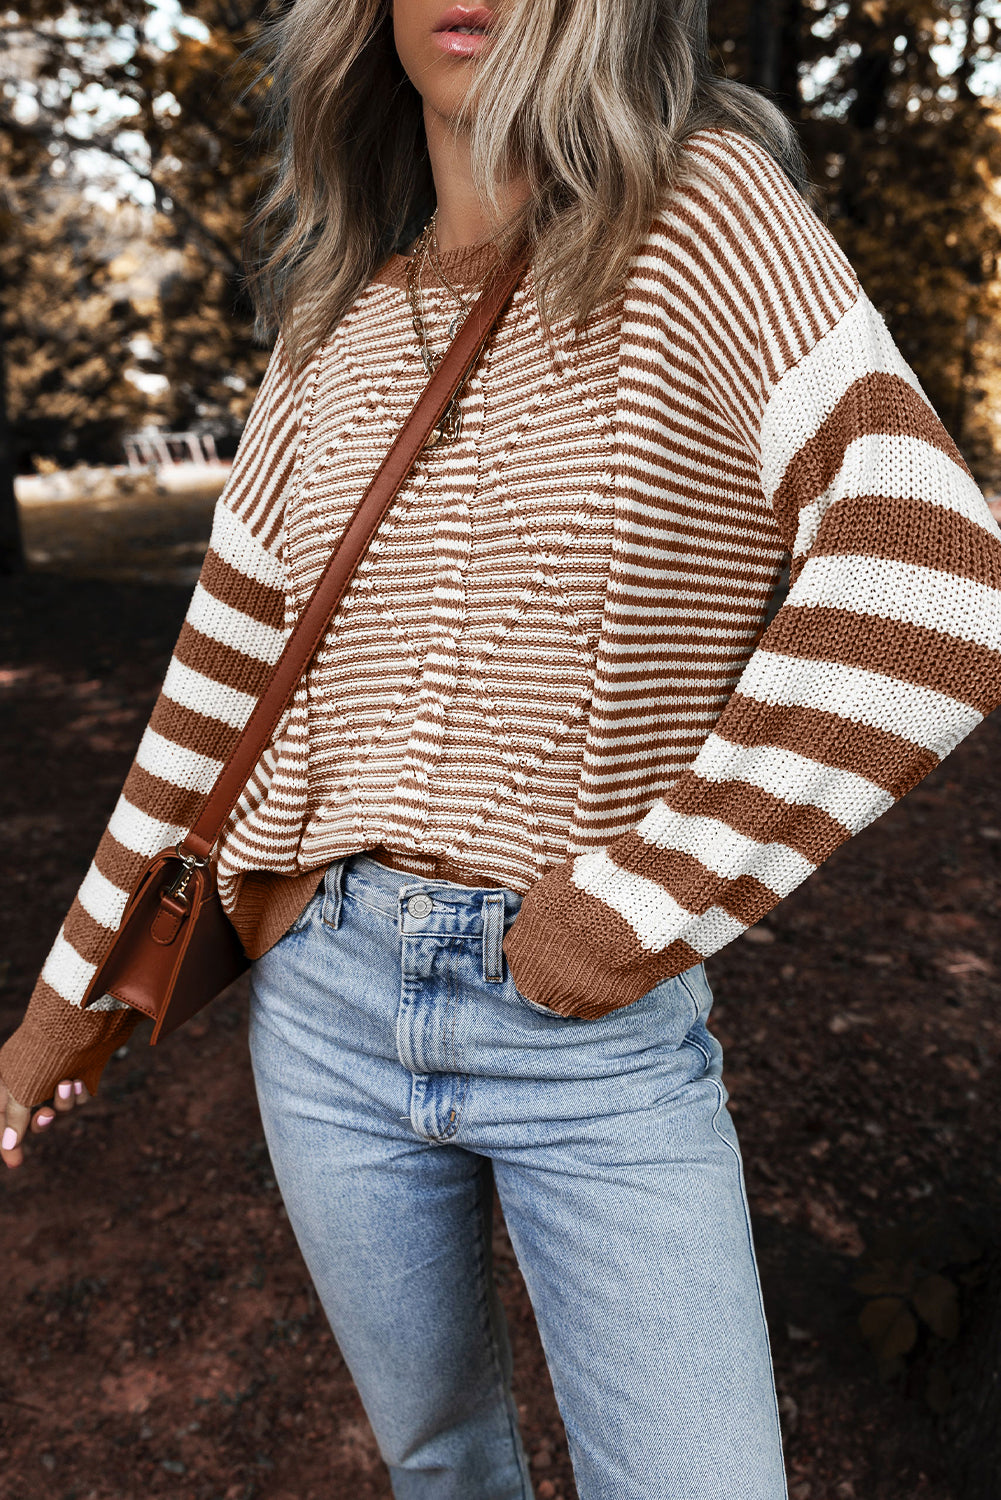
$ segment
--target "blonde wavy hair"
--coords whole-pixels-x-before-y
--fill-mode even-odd
[[[478,60],[457,126],[470,132],[472,172],[501,254],[520,233],[529,237],[538,310],[547,334],[556,318],[569,317],[576,331],[624,279],[632,253],[683,172],[682,143],[699,128],[726,127],[750,137],[774,156],[812,207],[820,200],[794,127],[764,94],[711,71],[706,0],[501,0],[492,47]],[[244,258],[260,336],[281,329],[293,365],[307,360],[391,252],[409,248],[436,204],[420,98],[397,59],[390,0],[295,0],[262,39],[267,87],[264,129],[278,150],[271,183],[248,227]],[[532,194],[514,216],[501,220],[500,185],[513,174],[527,176]]]

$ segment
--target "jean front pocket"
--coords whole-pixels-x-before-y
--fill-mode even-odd
[[[521,1006],[554,1021],[565,1023],[578,1018],[565,1016],[549,1007],[528,998],[516,987],[508,973],[508,984],[512,995]]]
[[[624,1038],[642,1033],[670,1048],[677,1048],[708,1013],[713,998],[700,964],[680,975],[662,980],[636,999],[590,1016],[564,1014],[531,999],[518,989],[505,965],[507,987],[516,1005],[562,1026],[573,1025],[618,1034]]]

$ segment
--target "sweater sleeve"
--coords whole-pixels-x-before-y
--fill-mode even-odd
[[[256,702],[284,641],[284,587],[280,548],[280,525],[285,491],[294,460],[298,427],[293,385],[279,339],[248,418],[232,468],[215,510],[209,546],[165,679],[111,819],[37,981],[22,1022],[0,1051],[0,1076],[16,1100],[32,1106],[50,1097],[59,1079],[77,1075],[95,1093],[104,1065],[142,1017],[109,996],[84,1012],[82,998],[119,925],[130,890],[146,861],[184,835]]]
[[[529,892],[504,945],[515,981],[526,996],[565,1015],[600,1017],[719,950],[763,917],[851,836],[878,817],[928,773],[1001,701],[1001,533],[971,473],[862,289],[848,309],[764,394],[757,437],[761,483],[791,557],[791,586],[785,602],[755,647],[724,710],[693,763],[635,827],[602,849],[581,854],[551,871]]]

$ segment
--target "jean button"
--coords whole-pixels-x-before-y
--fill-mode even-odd
[[[407,911],[410,916],[419,919],[423,919],[430,915],[433,909],[433,902],[427,895],[420,894],[410,897],[407,903]]]

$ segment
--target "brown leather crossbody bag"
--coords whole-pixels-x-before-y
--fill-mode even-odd
[[[158,854],[146,865],[128,899],[119,928],[82,1001],[85,1010],[107,994],[153,1018],[152,1044],[169,1035],[220,993],[250,965],[219,898],[210,855],[238,799],[270,740],[283,712],[325,634],[355,570],[398,491],[473,368],[482,349],[506,307],[527,264],[527,251],[521,247],[491,275],[422,393],[356,509],[288,639],[266,687],[191,829],[177,845]]]

